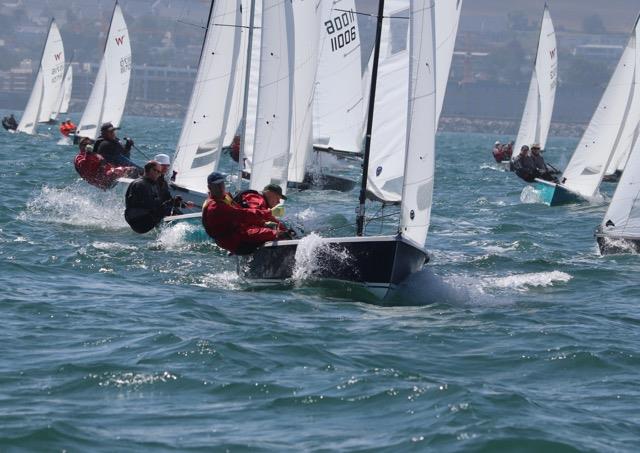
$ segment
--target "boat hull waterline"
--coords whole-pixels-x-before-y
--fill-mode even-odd
[[[551,206],[555,206],[578,203],[585,201],[585,199],[576,193],[572,192],[562,185],[538,179],[536,179],[533,185],[543,203]]]

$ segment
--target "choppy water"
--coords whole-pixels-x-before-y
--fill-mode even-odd
[[[122,217],[122,193],[103,193],[79,181],[71,165],[72,147],[56,145],[57,137],[14,136],[0,133],[0,253],[2,294],[0,308],[0,450],[135,451],[145,450],[262,451],[336,450],[428,451],[636,451],[640,443],[640,363],[639,256],[599,256],[592,233],[603,215],[612,186],[605,186],[605,200],[591,205],[551,208],[533,202],[514,175],[496,170],[488,149],[495,136],[448,134],[439,135],[434,215],[428,242],[432,262],[403,287],[393,303],[406,306],[382,307],[356,301],[341,288],[319,288],[307,283],[315,261],[310,253],[291,287],[273,291],[249,291],[236,275],[234,261],[200,236],[194,226],[180,225],[142,236],[131,233]],[[357,194],[309,192],[292,194],[288,209],[312,231],[352,221]],[[180,121],[127,118],[125,134],[133,136],[146,154],[172,150],[179,131]],[[577,140],[551,139],[546,159],[564,165]]]

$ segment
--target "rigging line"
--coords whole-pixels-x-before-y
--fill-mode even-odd
[[[224,27],[241,28],[248,29],[252,27],[248,26],[238,25],[227,24],[217,23],[213,23],[210,25]],[[205,30],[209,29],[208,28],[208,27],[188,22],[180,20],[177,20],[176,22],[191,26]],[[255,27],[255,26],[252,28],[257,29],[261,29],[261,27]]]
[[[365,13],[351,10],[347,10],[336,8],[335,7],[334,11],[338,11],[351,13],[368,17],[378,17],[378,15],[373,13]],[[395,19],[410,19],[410,17],[406,16],[387,16],[383,15],[379,17],[390,19],[388,18]]]

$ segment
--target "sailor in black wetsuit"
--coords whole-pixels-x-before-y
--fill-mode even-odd
[[[529,154],[529,147],[526,145],[522,145],[520,153],[513,163],[513,170],[516,174],[519,177],[527,182],[533,182],[537,176],[537,172],[532,158]]]
[[[11,114],[7,117],[6,115],[3,119],[2,122],[3,127],[7,130],[16,130],[18,126],[18,124],[13,114]]]
[[[536,144],[531,145],[531,158],[535,167],[536,175],[538,178],[549,181],[557,182],[557,179],[553,175],[551,170],[550,170],[545,162],[543,157],[540,153],[540,145]]]
[[[130,152],[134,142],[130,139],[126,139],[124,148],[117,137],[115,131],[120,128],[114,127],[112,123],[108,122],[103,124],[101,127],[101,135],[96,141],[94,145],[94,150],[104,158],[109,163],[115,166],[132,166],[137,168],[142,172],[142,168],[130,160]]]
[[[158,191],[157,180],[161,175],[161,171],[160,164],[155,161],[149,161],[144,167],[144,172],[143,176],[137,179],[130,184],[125,195],[125,219],[134,231],[138,233],[145,233],[149,231],[159,224],[165,215],[165,210]]]

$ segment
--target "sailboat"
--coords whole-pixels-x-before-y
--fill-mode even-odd
[[[513,149],[511,161],[517,158],[523,145],[530,146],[534,144],[539,144],[541,149],[545,149],[551,122],[557,85],[558,63],[556,37],[548,6],[545,4],[542,18],[537,50],[527,98],[518,133]],[[507,168],[511,162],[507,160],[506,164]]]
[[[379,131],[373,131],[374,113],[379,105],[376,98],[376,92],[383,23],[394,9],[385,9],[384,0],[379,3],[365,139],[363,172],[358,211],[356,236],[337,238],[321,238],[322,245],[341,252],[323,256],[323,267],[314,275],[319,279],[345,282],[363,287],[379,298],[384,298],[398,284],[412,273],[418,271],[428,259],[425,244],[431,210],[434,164],[436,117],[436,61],[435,11],[432,0],[418,0],[411,2],[408,25],[409,31],[409,71],[403,83],[408,86],[405,102],[407,106],[406,141],[396,154],[404,163],[400,220],[395,235],[365,236],[365,210],[369,162],[373,150],[372,139]],[[238,267],[241,275],[254,282],[276,284],[292,277],[295,268],[297,251],[303,239],[267,243],[251,255],[240,258]],[[263,33],[268,32],[263,20]]]
[[[544,203],[551,206],[588,200],[596,195],[605,172],[617,154],[627,154],[637,133],[638,123],[640,119],[640,46],[640,23],[637,19],[626,47],[590,122],[560,179],[558,184],[536,179],[534,187]]]
[[[602,222],[595,234],[598,245],[602,254],[625,252],[631,249],[640,253],[640,138],[636,135],[633,147],[628,160],[626,168],[621,177]]]
[[[39,64],[38,70],[32,91],[16,131],[34,135],[36,130],[37,123],[45,123],[49,122],[52,112],[58,107],[56,103],[63,80],[65,65],[65,55],[61,36],[55,20],[52,18]]]
[[[63,82],[61,85],[58,97],[55,103],[55,109],[51,112],[50,120],[55,122],[60,114],[66,114],[68,111],[72,92],[73,78],[73,69],[70,62],[67,65],[64,75]]]
[[[110,122],[116,127],[120,125],[128,93],[131,71],[131,50],[128,31],[120,5],[116,1],[105,43],[104,52],[92,90],[77,129],[76,137],[85,137],[96,140],[100,127],[103,123]]]

